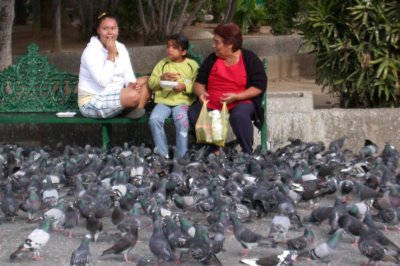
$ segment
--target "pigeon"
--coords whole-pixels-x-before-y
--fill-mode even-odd
[[[341,196],[342,196],[344,201],[350,201],[350,196],[353,191],[354,187],[354,185],[353,181],[349,180],[342,180],[341,182],[340,180],[338,187],[339,185],[339,192]]]
[[[189,249],[190,244],[192,239],[189,235],[183,232],[174,219],[169,216],[168,216],[166,217],[165,218],[165,233],[168,241],[173,249],[176,253],[178,258],[180,258],[182,252],[187,252]]]
[[[368,227],[369,237],[376,240],[376,241],[387,249],[394,251],[400,258],[400,247],[398,246],[380,231],[374,223],[372,219],[372,216],[370,212],[367,212],[365,216],[364,222]]]
[[[124,216],[123,220],[118,223],[117,225],[117,229],[121,232],[128,232],[135,229],[140,229],[141,224],[140,217],[140,213],[141,207],[139,203],[135,203],[133,207],[130,212]]]
[[[138,228],[137,228],[128,232],[124,232],[119,240],[117,240],[114,244],[114,245],[107,249],[102,252],[102,256],[108,255],[111,254],[118,254],[123,253],[126,264],[130,262],[128,255],[129,257],[129,252],[133,249],[137,242],[138,236]]]
[[[192,196],[188,195],[186,196],[182,196],[175,193],[172,197],[172,199],[176,207],[180,208],[178,209],[186,210],[194,206],[196,202],[196,198]]]
[[[89,216],[86,220],[86,228],[89,232],[91,236],[92,241],[96,242],[99,236],[99,235],[103,230],[103,225],[101,219],[97,218],[92,211],[91,213],[90,211]]]
[[[274,239],[272,240],[276,243],[281,242],[285,242],[286,240],[286,235],[291,225],[290,218],[289,220],[288,213],[289,206],[287,203],[283,203],[278,206],[278,212],[273,218],[270,225],[270,231],[268,237],[269,238]]]
[[[32,222],[33,221],[38,217],[34,217],[41,208],[41,200],[37,192],[37,188],[33,186],[32,186],[28,188],[28,196],[20,205],[20,209],[28,213],[28,222]]]
[[[46,210],[50,208],[52,208],[56,206],[58,202],[59,196],[58,190],[55,188],[54,188],[52,182],[51,184],[51,180],[49,180],[46,178],[44,178],[42,182],[43,183],[42,196],[42,208],[44,208]]]
[[[373,200],[376,198],[382,197],[383,195],[384,194],[380,191],[375,190],[365,185],[361,182],[359,181],[355,181],[354,184],[354,193],[358,196],[360,201],[364,201]]]
[[[313,244],[315,237],[314,233],[312,230],[311,226],[306,226],[304,230],[304,234],[300,236],[287,240],[286,245],[289,250],[293,250],[299,252],[305,250],[309,248],[311,244]]]
[[[400,209],[390,208],[386,208],[378,211],[377,214],[372,216],[374,220],[378,223],[382,223],[386,232],[388,227],[394,227],[400,230],[399,221]]]
[[[376,155],[378,151],[378,146],[370,140],[368,139],[367,138],[364,142],[364,144],[359,151],[359,155],[361,160],[363,160],[371,158],[371,157]]]
[[[178,220],[181,230],[188,235],[193,238],[195,234],[196,229],[195,228],[191,222],[184,216],[179,214],[175,214],[174,217],[177,221]]]
[[[165,236],[163,230],[162,219],[158,219],[153,222],[154,227],[152,235],[151,236],[149,242],[149,248],[150,250],[157,259],[158,262],[163,261],[175,261],[176,259],[175,255],[170,244],[169,244],[168,240]]]
[[[359,236],[363,230],[366,230],[366,227],[360,220],[353,216],[349,214],[344,214],[338,219],[338,223],[340,227],[344,229],[347,233],[355,237],[355,241],[352,245],[357,245]]]
[[[195,260],[207,265],[211,264],[213,259],[217,265],[222,265],[218,259],[215,255],[212,250],[212,242],[210,238],[209,239],[209,235],[207,227],[196,223],[195,226],[196,232],[192,242],[191,240],[189,251],[191,255]]]
[[[329,239],[319,244],[310,250],[307,250],[302,252],[298,254],[298,257],[306,257],[319,262],[328,263],[334,259],[336,255],[338,250],[337,250],[341,240],[344,229],[340,228],[339,229],[335,231],[335,233],[331,235]]]
[[[212,240],[211,247],[211,249],[212,253],[216,255],[222,251],[224,246],[225,238],[224,228],[222,224],[218,223],[216,226],[216,231]]]
[[[256,258],[240,259],[240,263],[251,266],[292,266],[294,261],[297,257],[297,253],[292,251],[285,250],[278,254],[272,254],[264,257]]]
[[[68,238],[72,238],[72,229],[76,227],[79,223],[80,217],[79,209],[78,211],[74,206],[74,204],[72,201],[68,202],[68,203],[64,213],[65,217],[65,221],[63,225],[63,226],[65,230],[68,230]]]
[[[157,262],[155,258],[153,257],[155,256],[148,255],[144,255],[140,257],[136,265],[137,266],[152,266],[157,264]]]
[[[22,253],[26,252],[33,251],[33,259],[36,260],[40,260],[44,258],[40,256],[40,249],[45,245],[46,245],[50,238],[50,233],[49,233],[51,225],[52,220],[45,220],[40,223],[40,224],[38,228],[34,229],[24,241],[17,249],[17,250],[10,255],[10,259],[13,260],[20,256]]]
[[[366,213],[368,211],[370,211],[370,206],[364,201],[355,203],[347,205],[346,204],[346,209],[348,213],[352,215],[361,221],[363,221]]]
[[[92,265],[92,255],[90,251],[89,242],[90,244],[91,236],[87,233],[83,238],[78,248],[72,252],[70,260],[70,266],[88,266]]]
[[[248,255],[250,249],[254,247],[256,247],[260,245],[272,247],[275,247],[276,245],[273,240],[267,237],[252,231],[243,225],[238,219],[236,215],[236,214],[233,213],[229,215],[231,219],[233,226],[233,230],[235,238],[241,245],[243,248],[242,252],[242,256],[245,257]]]
[[[312,210],[312,212],[311,213],[303,218],[303,222],[306,223],[311,223],[319,225],[320,224],[331,217],[331,216],[333,212],[333,207],[331,206],[322,206]]]
[[[117,225],[118,223],[122,221],[125,215],[124,211],[121,209],[119,201],[115,200],[113,210],[111,214],[111,220],[113,225]]]
[[[52,220],[52,229],[55,231],[59,231],[62,229],[61,228],[65,222],[64,203],[62,200],[60,203],[48,210],[43,214],[43,218]]]
[[[361,254],[367,257],[369,261],[368,260],[368,265],[373,262],[375,263],[379,261],[385,261],[394,263],[398,264],[400,262],[397,258],[386,253],[386,252],[385,248],[374,239],[369,236],[369,234],[368,230],[363,230],[363,231],[360,236],[360,239],[358,243],[358,248]]]
[[[7,183],[4,188],[5,192],[2,198],[1,197],[0,207],[7,220],[11,220],[13,223],[15,220],[16,216],[18,216],[19,204],[16,197],[15,196],[13,190],[12,192],[12,187],[11,183]]]

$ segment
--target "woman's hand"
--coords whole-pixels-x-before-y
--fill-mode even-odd
[[[109,37],[106,41],[105,46],[108,52],[108,56],[107,59],[113,61],[115,61],[115,59],[118,55],[118,51],[116,45],[115,39],[111,37]]]
[[[129,82],[127,87],[131,89],[135,90],[140,93],[141,91],[142,85],[137,82]]]
[[[198,96],[201,102],[208,102],[209,96],[209,94],[205,91],[203,92]]]
[[[220,98],[221,102],[226,102],[228,104],[235,102],[239,100],[238,94],[234,93],[225,93],[224,92],[223,97]]]

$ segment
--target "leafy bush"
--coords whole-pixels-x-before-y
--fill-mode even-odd
[[[297,18],[299,10],[299,0],[266,0],[265,4],[267,11],[267,23],[271,26],[272,32],[275,36],[276,35],[290,34],[295,25],[295,19]]]
[[[262,24],[265,23],[267,18],[266,13],[266,9],[264,5],[257,3],[257,0],[238,0],[234,16],[234,22],[238,24],[241,28],[243,34],[248,34],[251,30],[256,28]]]
[[[120,40],[124,41],[128,39],[136,39],[141,34],[142,30],[139,17],[136,15],[138,11],[136,3],[133,1],[122,1],[117,7],[115,13],[119,20],[120,36]]]
[[[400,107],[400,87],[399,83],[400,61],[400,2],[396,0],[389,1],[373,0],[313,0],[301,26],[305,41],[315,47],[317,72],[316,82],[325,88],[327,87],[330,93],[340,96],[341,107]]]

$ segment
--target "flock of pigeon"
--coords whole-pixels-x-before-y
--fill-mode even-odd
[[[103,260],[108,264],[120,260],[139,265],[178,264],[187,261],[201,265],[223,265],[221,259],[231,246],[225,239],[233,239],[243,248],[234,261],[248,265],[294,265],[308,260],[328,264],[337,260],[339,245],[346,245],[354,249],[368,264],[383,263],[391,265],[400,264],[400,241],[391,241],[388,234],[399,237],[400,191],[399,151],[388,143],[381,150],[368,139],[357,153],[344,148],[345,138],[339,138],[326,146],[320,142],[304,142],[299,139],[289,139],[289,143],[273,151],[263,152],[258,148],[250,155],[238,152],[232,147],[227,147],[218,154],[208,153],[205,147],[194,147],[182,158],[166,159],[152,152],[149,147],[124,144],[107,150],[87,145],[82,147],[59,144],[55,147],[34,147],[6,144],[0,145],[0,187],[1,227],[9,223],[20,223],[23,231],[24,224],[36,226],[19,243],[7,241],[13,251],[8,254],[8,262],[21,262],[33,259],[47,261],[41,255],[53,235],[62,236],[67,244],[69,238],[79,238],[81,243],[70,250],[68,257],[71,265],[91,265]],[[93,247],[103,240],[109,247],[94,255]],[[138,245],[147,247],[148,254],[134,253]],[[263,257],[253,258],[254,250],[262,251]],[[252,228],[254,224],[267,228],[266,232]],[[355,243],[343,242],[344,235],[350,237]],[[144,230],[150,231],[148,239],[142,236]],[[317,239],[316,229],[322,232]]]

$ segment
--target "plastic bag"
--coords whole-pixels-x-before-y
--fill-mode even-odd
[[[208,112],[207,109],[207,104],[205,101],[204,103],[195,127],[196,133],[197,143],[205,143],[217,145],[217,146],[224,147],[227,138],[229,126],[229,113],[227,107],[227,105],[224,101],[223,106],[221,111],[215,110]]]
[[[201,110],[197,121],[195,127],[195,131],[196,135],[197,143],[212,143],[211,121],[211,120],[208,113],[207,106],[207,102],[203,102],[203,105]]]

